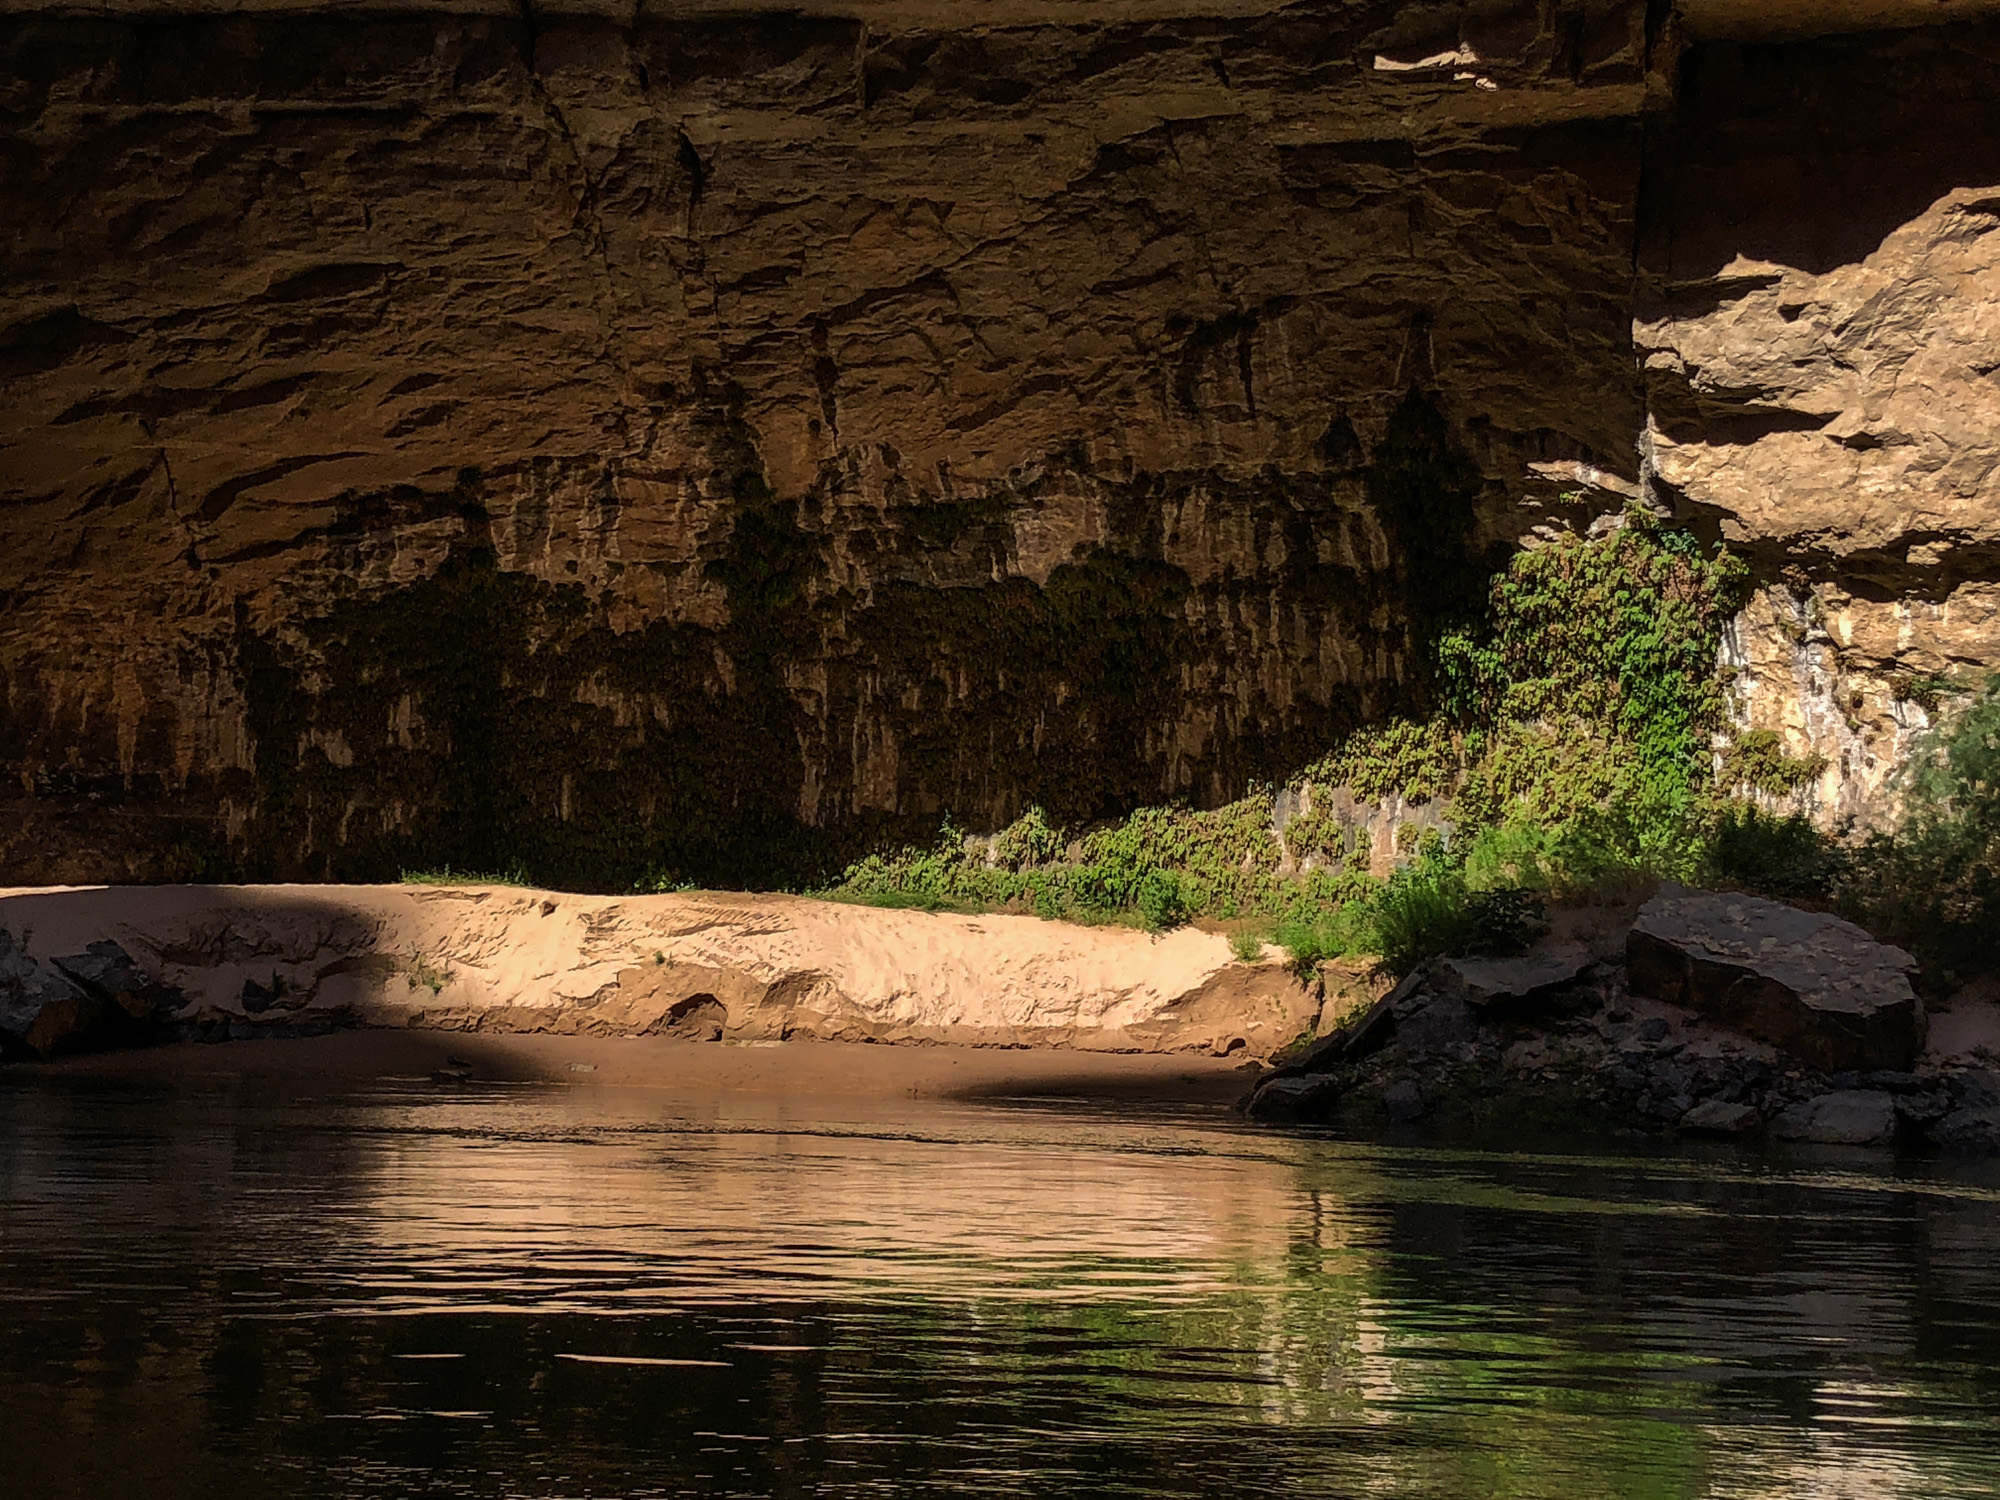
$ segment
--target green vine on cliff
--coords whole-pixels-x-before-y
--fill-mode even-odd
[[[852,866],[833,893],[855,899],[970,908],[1006,907],[1094,919],[1127,912],[1158,928],[1191,916],[1263,922],[1304,963],[1364,947],[1409,963],[1430,944],[1493,944],[1526,922],[1493,923],[1480,915],[1509,888],[1573,888],[1625,867],[1688,873],[1699,859],[1717,795],[1713,748],[1728,726],[1719,660],[1722,629],[1743,603],[1748,573],[1735,557],[1636,511],[1607,535],[1569,536],[1520,554],[1491,579],[1479,619],[1435,631],[1426,675],[1437,705],[1428,716],[1395,718],[1351,733],[1298,777],[1295,811],[1279,832],[1276,798],[1265,790],[1215,810],[1144,806],[1122,821],[1070,840],[1036,809],[988,841],[947,826],[936,845],[873,856]],[[1416,859],[1385,885],[1369,878],[1373,817],[1390,797],[1411,808],[1440,803],[1439,827],[1424,835],[1406,823],[1398,851]],[[1748,773],[1760,786],[1813,771],[1748,736],[1726,774]]]

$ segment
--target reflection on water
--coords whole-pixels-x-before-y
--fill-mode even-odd
[[[2000,1494],[2000,1176],[1989,1168],[1715,1158],[1526,1158],[1277,1137],[1198,1118],[999,1105],[975,1107],[518,1089],[278,1095],[252,1085],[92,1086],[43,1080],[0,1087],[0,1494],[29,1496],[1240,1495],[1928,1497]]]

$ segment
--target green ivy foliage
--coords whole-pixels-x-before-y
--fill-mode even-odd
[[[1338,954],[1373,951],[1400,968],[1434,952],[1503,949],[1524,926],[1517,892],[1594,885],[1633,867],[1686,874],[1703,849],[1702,825],[1713,815],[1713,746],[1727,719],[1718,659],[1722,628],[1742,604],[1748,577],[1737,559],[1636,512],[1607,536],[1566,538],[1520,555],[1490,581],[1482,619],[1438,633],[1429,672],[1438,705],[1427,717],[1398,717],[1354,733],[1301,774],[1310,808],[1276,833],[1274,797],[1264,790],[1222,808],[1143,807],[1119,823],[1068,839],[1036,808],[990,840],[970,839],[948,824],[935,846],[873,856],[852,866],[834,892],[852,899],[1034,910],[1046,915],[1131,916],[1157,929],[1194,916],[1264,919],[1303,967]],[[1444,801],[1452,840],[1432,837],[1414,862],[1385,883],[1367,877],[1368,848],[1339,810],[1396,795],[1413,805]]]
[[[1439,705],[1427,720],[1399,719],[1359,731],[1304,773],[1302,780],[1319,790],[1343,785],[1364,802],[1396,792],[1412,804],[1449,798],[1449,820],[1469,847],[1479,830],[1511,825],[1537,830],[1540,853],[1528,863],[1540,878],[1561,885],[1564,870],[1597,872],[1613,855],[1661,868],[1684,867],[1699,850],[1695,830],[1711,814],[1713,745],[1728,721],[1718,658],[1722,631],[1744,601],[1749,577],[1740,560],[1634,510],[1621,528],[1596,538],[1571,535],[1518,555],[1491,583],[1483,620],[1441,634],[1434,653]],[[1812,770],[1773,758],[1774,744],[1753,768],[1763,780]],[[1305,831],[1327,846],[1322,829]]]

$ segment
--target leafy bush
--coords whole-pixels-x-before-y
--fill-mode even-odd
[[[1444,856],[1434,855],[1397,870],[1370,901],[1372,947],[1388,970],[1403,974],[1427,958],[1442,955],[1496,955],[1520,952],[1545,930],[1545,907],[1537,893],[1516,886],[1475,891],[1468,881],[1464,866]]]
[[[1263,938],[1255,931],[1248,929],[1240,929],[1230,934],[1229,945],[1233,956],[1243,963],[1254,963],[1261,959],[1265,944]]]
[[[1290,968],[1303,979],[1310,979],[1325,961],[1374,952],[1374,929],[1367,899],[1353,900],[1332,910],[1295,914],[1277,923],[1273,940],[1287,951]]]
[[[1160,932],[1185,924],[1190,915],[1180,876],[1172,870],[1156,868],[1144,872],[1135,886],[1134,903],[1151,931]]]
[[[1710,830],[1703,877],[1708,884],[1730,886],[1780,897],[1817,898],[1826,896],[1844,867],[1844,854],[1837,842],[1800,815],[1776,816],[1747,803],[1724,807]]]

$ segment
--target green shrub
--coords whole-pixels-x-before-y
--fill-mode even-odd
[[[1247,929],[1241,929],[1229,934],[1229,944],[1232,954],[1237,960],[1246,963],[1254,963],[1261,959],[1265,944],[1263,939],[1257,932]]]
[[[1190,914],[1180,875],[1171,870],[1155,868],[1145,872],[1136,882],[1134,902],[1150,931],[1161,932],[1186,924]]]
[[[1710,831],[1703,874],[1705,883],[1739,888],[1780,897],[1817,898],[1826,896],[1843,867],[1843,854],[1837,842],[1800,815],[1776,815],[1747,804],[1724,806]]]
[[[1294,914],[1277,923],[1273,940],[1287,952],[1289,967],[1302,979],[1310,980],[1324,962],[1373,952],[1374,935],[1366,899],[1351,901],[1333,910]]]
[[[1545,906],[1539,893],[1516,886],[1474,889],[1463,864],[1437,851],[1395,872],[1369,902],[1372,948],[1388,971],[1404,974],[1427,958],[1443,955],[1501,955],[1522,951],[1545,929]]]

